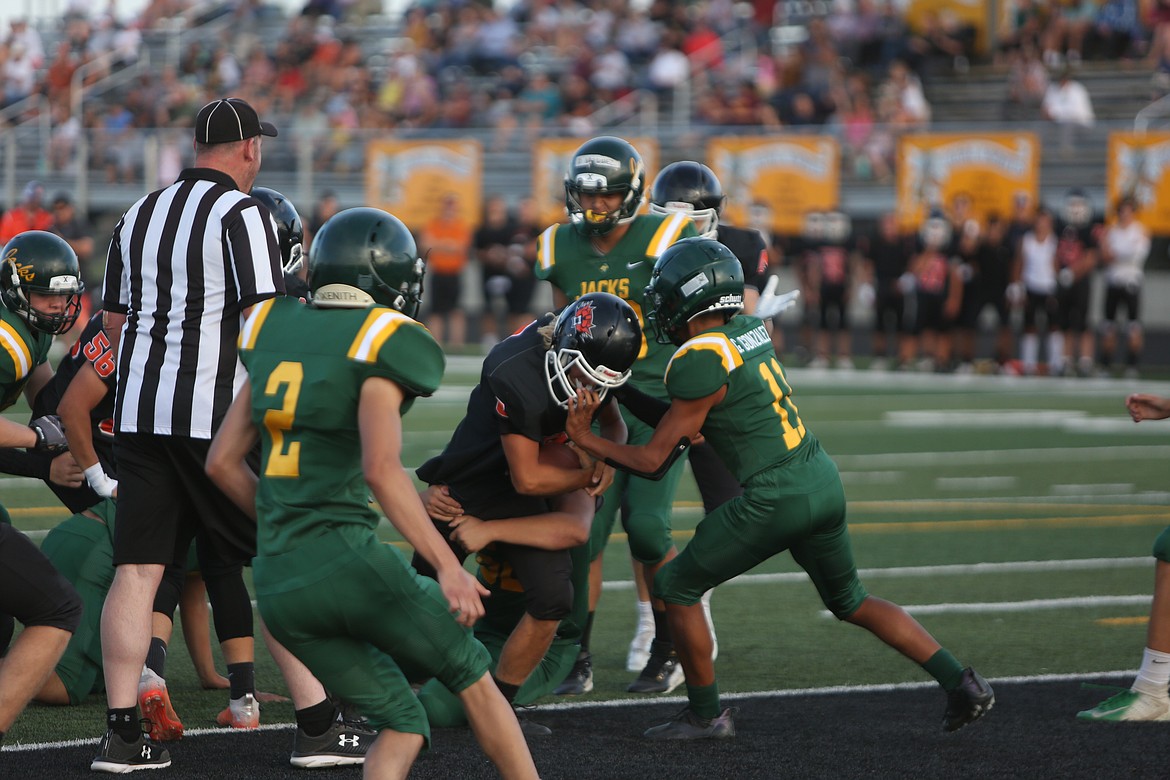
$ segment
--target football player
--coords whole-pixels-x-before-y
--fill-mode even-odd
[[[308,294],[308,287],[304,279],[303,244],[304,240],[304,230],[302,221],[294,204],[280,192],[266,187],[253,187],[249,194],[263,204],[269,211],[275,224],[278,243],[280,249],[287,296],[307,300]]]
[[[645,194],[647,173],[639,152],[623,139],[602,135],[581,145],[570,158],[564,184],[569,223],[550,226],[538,238],[535,276],[552,284],[554,304],[559,308],[591,292],[609,292],[627,300],[641,320],[643,316],[643,292],[655,259],[678,238],[698,235],[695,226],[686,214],[637,214]],[[592,616],[601,593],[601,557],[620,507],[632,557],[644,565],[643,579],[647,587],[662,564],[678,554],[671,537],[671,512],[675,493],[684,468],[680,461],[659,482],[619,473],[594,521],[591,547],[594,558],[590,582]],[[649,656],[637,679],[627,689],[633,693],[669,693],[682,682],[682,671],[672,645],[664,612],[659,602],[653,612],[655,635]],[[654,397],[666,398],[662,375],[670,353],[658,345],[651,332],[645,332],[629,381]],[[589,647],[592,617],[586,625],[579,662],[562,693],[581,693],[591,682]],[[649,441],[653,429],[623,412],[632,444]]]
[[[416,318],[422,293],[424,263],[409,231],[396,217],[375,208],[354,208],[331,217],[315,237],[309,255],[310,306],[284,296],[258,303],[241,331],[240,356],[249,374],[210,448],[207,471],[241,509],[259,519],[254,575],[259,610],[270,632],[337,696],[359,708],[376,734],[359,725],[342,723],[317,735],[298,727],[292,765],[357,764],[366,759],[370,776],[404,776],[430,737],[426,716],[407,679],[434,675],[461,698],[478,739],[504,777],[536,777],[536,771],[514,713],[489,676],[487,651],[465,631],[483,612],[483,590],[435,531],[401,461],[403,415],[418,397],[431,395],[438,387],[446,362],[438,345]],[[417,577],[397,549],[380,543],[375,533],[380,518],[368,505],[371,491],[391,522],[438,573],[437,581]],[[244,461],[258,440],[263,444],[259,479]],[[313,708],[330,715],[327,699]]]
[[[0,254],[0,410],[9,408],[24,393],[30,402],[53,375],[46,358],[54,336],[70,329],[80,312],[83,287],[77,255],[62,238],[43,231],[27,231],[10,239]],[[75,589],[53,566],[35,544],[11,526],[7,512],[0,505],[0,654],[7,651],[0,668],[0,741],[31,698],[38,692],[64,651],[82,616],[82,603]],[[60,423],[51,418],[36,419],[27,427],[0,416],[0,446],[30,448],[60,454],[67,446]],[[15,619],[25,628],[9,649]]]
[[[1066,193],[1058,229],[1057,258],[1057,319],[1059,328],[1063,331],[1064,345],[1063,367],[1067,370],[1074,370],[1081,376],[1090,376],[1094,369],[1094,332],[1088,325],[1088,313],[1090,305],[1092,275],[1097,266],[1097,228],[1093,223],[1093,211],[1091,202],[1085,192],[1079,188],[1073,188]]]
[[[727,248],[712,239],[696,238],[678,242],[659,257],[645,294],[649,319],[661,339],[677,348],[664,373],[669,405],[631,389],[619,391],[619,400],[657,427],[651,440],[642,446],[619,445],[596,437],[589,428],[597,397],[586,389],[571,403],[566,432],[578,446],[622,470],[650,476],[662,474],[701,433],[744,485],[744,493],[706,516],[681,554],[663,567],[654,581],[654,597],[664,600],[686,677],[689,704],[676,718],[645,732],[652,739],[730,738],[735,732],[731,709],[721,709],[709,636],[698,601],[703,593],[787,549],[811,578],[826,606],[840,619],[860,625],[921,666],[948,692],[943,728],[952,732],[984,714],[994,702],[992,690],[978,674],[962,665],[901,607],[869,595],[859,581],[849,542],[844,492],[836,466],[800,417],[789,384],[761,319],[742,315],[743,281],[741,264]]]
[[[658,173],[649,193],[649,213],[667,215],[680,212],[690,216],[701,236],[716,239],[732,250],[743,267],[745,282],[745,307],[755,313],[761,290],[766,287],[769,264],[768,250],[763,236],[758,230],[727,225],[721,219],[726,197],[719,179],[709,167],[698,162],[685,160],[669,164]],[[742,488],[708,444],[699,444],[689,450],[691,470],[699,489],[705,512],[709,513],[722,503],[742,493]],[[641,576],[636,579],[639,596],[639,629],[631,645],[627,666],[631,672],[641,670],[648,659],[653,630],[649,593]],[[717,657],[718,645],[710,612],[711,591],[703,595],[702,603],[712,636],[714,657]]]
[[[439,530],[449,535],[462,514],[489,520],[493,531],[500,527],[493,518],[524,518],[509,538],[496,538],[492,558],[506,565],[524,595],[523,614],[491,615],[496,627],[512,619],[495,671],[497,684],[511,702],[518,698],[520,689],[539,666],[544,673],[549,649],[561,624],[588,591],[587,561],[574,560],[574,548],[588,540],[594,505],[590,499],[584,511],[570,512],[569,523],[582,521],[580,541],[570,534],[553,545],[538,540],[552,506],[548,498],[582,492],[598,497],[612,484],[614,469],[589,461],[580,468],[567,470],[539,458],[542,444],[563,440],[567,404],[583,385],[603,396],[627,381],[643,341],[636,311],[616,294],[590,293],[577,299],[557,316],[547,314],[493,348],[483,363],[479,384],[472,391],[465,414],[444,451],[418,468],[418,477],[432,487],[428,492],[428,507],[437,491],[449,504],[430,507]],[[616,404],[610,403],[598,412],[601,435],[616,441],[626,441],[626,426]],[[522,724],[530,735],[547,733],[544,726],[526,721]],[[532,688],[547,692],[542,683],[532,682],[521,702],[533,700]],[[416,556],[414,566],[427,575],[430,567]],[[579,630],[585,622],[580,615],[571,624]],[[489,573],[484,578],[494,583],[500,578]],[[566,677],[564,668],[556,684]]]

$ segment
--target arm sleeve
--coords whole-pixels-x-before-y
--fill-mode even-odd
[[[39,453],[27,452],[23,450],[6,448],[0,448],[0,473],[33,478],[48,481],[50,476],[50,467],[52,458]]]
[[[656,428],[671,406],[668,402],[655,398],[641,391],[628,383],[613,391],[613,398],[624,406],[637,418],[644,423]]]

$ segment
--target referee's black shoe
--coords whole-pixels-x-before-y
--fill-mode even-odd
[[[107,730],[99,745],[99,755],[93,759],[90,767],[92,771],[120,774],[140,770],[167,768],[172,764],[168,750],[147,737],[146,733],[140,733],[137,740],[128,742],[112,730]]]

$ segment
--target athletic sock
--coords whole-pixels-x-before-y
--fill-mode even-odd
[[[141,732],[141,727],[138,720],[137,706],[127,708],[111,708],[107,710],[107,727],[127,742],[136,742]]]
[[[1168,694],[1168,685],[1170,685],[1170,654],[1154,650],[1147,647],[1144,650],[1141,668],[1131,688],[1136,691],[1160,698],[1166,698]]]
[[[294,711],[297,726],[309,736],[315,737],[325,733],[333,724],[336,718],[337,710],[327,697],[319,703],[306,708]]]
[[[638,623],[638,630],[641,631],[643,627],[649,627],[653,622],[653,617],[652,602],[648,601],[637,601]]]
[[[595,612],[591,611],[588,614],[585,626],[580,641],[580,649],[582,653],[588,654],[590,649],[591,632],[594,624]]]
[[[493,675],[493,680],[510,705],[513,703],[519,690],[520,686],[501,681]]]
[[[254,692],[254,662],[242,662],[240,663],[228,664],[227,668],[230,685],[230,698],[239,699],[248,694]]]
[[[665,610],[659,610],[655,609],[653,612],[653,618],[655,630],[655,639],[658,644],[666,644],[673,647],[671,634]]]
[[[701,718],[708,720],[718,717],[721,711],[719,698],[718,683],[714,682],[706,686],[687,686],[687,695],[690,708],[695,714]]]
[[[920,666],[937,681],[948,692],[957,688],[961,682],[963,671],[963,667],[953,655],[943,647]]]
[[[149,649],[146,658],[145,665],[158,676],[165,679],[165,669],[167,654],[167,642],[158,637],[152,637]]]

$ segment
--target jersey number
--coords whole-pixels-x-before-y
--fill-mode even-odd
[[[83,355],[93,366],[100,377],[105,378],[109,377],[116,370],[116,363],[110,348],[110,343],[103,332],[99,332],[83,347]]]
[[[805,428],[799,418],[797,407],[790,400],[792,390],[785,377],[782,368],[774,357],[769,363],[761,363],[759,367],[760,373],[764,380],[768,385],[774,397],[773,408],[780,418],[785,446],[790,450],[796,447],[805,437]],[[791,407],[791,413],[787,407]]]
[[[271,441],[271,448],[264,476],[299,478],[299,464],[300,442],[289,442],[286,450],[284,439],[285,433],[291,430],[295,419],[295,412],[303,379],[303,365],[298,362],[283,361],[269,375],[265,391],[266,396],[276,396],[279,392],[282,385],[286,387],[281,408],[267,410],[264,415],[264,424]]]

